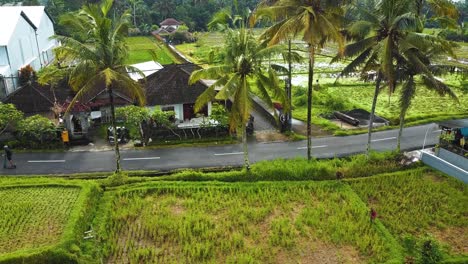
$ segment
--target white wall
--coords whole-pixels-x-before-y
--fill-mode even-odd
[[[20,17],[13,34],[8,44],[7,49],[10,62],[10,70],[9,75],[18,76],[18,70],[23,67],[29,64],[36,70],[40,70],[40,64],[38,58],[38,52],[35,37],[35,31],[27,21],[22,17]],[[11,93],[13,88],[8,86],[8,93]]]
[[[47,65],[53,60],[52,55],[51,49],[56,46],[56,40],[49,38],[54,35],[54,27],[52,22],[48,16],[44,12],[41,19],[37,32],[38,36],[39,49],[41,53],[41,61],[43,65]]]

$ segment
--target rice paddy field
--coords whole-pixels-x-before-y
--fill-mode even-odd
[[[27,187],[12,187],[0,189],[0,213],[0,251],[0,255],[10,252],[53,245],[59,241],[80,193],[81,189],[76,187],[46,186],[29,186]]]
[[[12,180],[1,179],[0,185],[0,263],[45,263],[60,259],[62,263],[69,261],[74,258],[65,253],[76,247],[76,235],[81,236],[80,231],[81,222],[87,214],[83,211],[86,207],[92,189],[90,184],[55,184],[51,181],[38,183],[34,180],[22,180],[16,183]]]
[[[438,241],[447,255],[452,257],[468,255],[468,247],[466,243],[468,239],[468,188],[464,183],[431,171],[417,170],[412,172],[391,174],[349,181],[351,187],[369,207],[375,208],[383,225],[397,238],[403,247],[406,255],[416,257],[421,240],[430,237]]]
[[[339,182],[316,183],[310,182],[291,182],[287,183],[236,183],[232,184],[212,183],[167,183],[147,184],[116,193],[110,205],[104,240],[104,251],[108,263],[307,263],[364,263],[368,262],[381,263],[392,259],[392,243],[382,234],[381,225],[370,223],[367,208],[348,186]]]
[[[251,178],[241,179],[241,171],[220,173],[209,176],[187,177],[187,172],[161,178],[133,177],[122,180],[117,187],[108,179],[13,178],[0,176],[0,263],[360,263],[468,263],[468,249],[466,245],[468,230],[468,189],[464,183],[421,166],[372,176],[351,168],[344,170],[346,175],[361,174],[366,177],[339,180],[301,175],[280,176],[280,182],[273,169],[269,170],[271,177],[265,176],[256,181]],[[370,207],[377,211],[376,221],[370,220]],[[330,161],[314,161],[318,167],[329,165]],[[290,161],[283,166],[300,165],[300,161]],[[424,251],[427,240],[432,243],[429,251]],[[302,181],[303,177],[322,179]],[[277,160],[274,166],[279,166],[283,161]],[[427,255],[435,262],[427,262]],[[230,177],[237,173],[239,177]]]
[[[164,46],[164,44],[158,42],[154,37],[150,36],[147,37],[143,36],[137,37],[127,37],[126,41],[129,48],[129,57],[127,63],[130,64],[134,64],[153,60],[152,52],[156,53],[156,60],[161,64],[170,64],[178,62],[176,58],[171,54],[167,47]]]

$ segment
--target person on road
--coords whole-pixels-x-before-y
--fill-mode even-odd
[[[13,163],[12,158],[12,152],[6,144],[4,147],[5,156],[4,163],[4,168],[16,168],[16,165]],[[7,167],[7,163],[8,161],[9,167]]]

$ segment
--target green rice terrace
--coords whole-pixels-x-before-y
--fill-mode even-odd
[[[466,244],[468,230],[468,189],[462,182],[440,174],[418,164],[407,167],[400,165],[398,155],[379,154],[368,160],[369,170],[358,168],[366,161],[364,156],[310,162],[300,159],[286,161],[279,160],[254,164],[251,172],[239,171],[208,173],[185,171],[162,177],[147,177],[116,175],[103,180],[99,174],[70,175],[66,178],[20,178],[6,177],[0,178],[0,210],[0,263],[442,263],[466,263],[468,256]],[[345,180],[335,180],[333,174],[338,170],[344,173]],[[377,211],[376,221],[371,221],[370,207]]]
[[[146,37],[142,36],[138,37],[129,37],[125,39],[129,48],[129,56],[127,62],[129,64],[134,64],[149,61],[156,59],[159,63],[163,65],[168,64],[179,63],[178,59],[173,55],[169,49],[165,44],[151,36]]]

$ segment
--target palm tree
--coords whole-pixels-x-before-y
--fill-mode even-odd
[[[371,138],[376,105],[378,96],[382,88],[381,85],[383,81],[388,87],[390,94],[394,91],[396,83],[396,76],[395,65],[396,61],[402,60],[401,47],[407,47],[412,46],[417,39],[424,40],[424,37],[407,38],[408,34],[416,29],[417,24],[417,20],[413,12],[411,0],[382,0],[376,3],[375,9],[370,11],[364,10],[360,10],[360,20],[351,24],[347,31],[348,35],[358,40],[353,43],[346,45],[343,54],[337,56],[333,61],[346,57],[354,59],[342,70],[340,76],[344,76],[356,71],[361,66],[360,72],[362,77],[368,78],[370,72],[375,72],[375,87],[370,116],[369,120],[368,137],[366,152],[368,156],[371,148]]]
[[[55,49],[60,53],[65,61],[71,62],[69,67],[64,69],[69,79],[69,84],[76,93],[66,112],[68,112],[78,100],[87,94],[99,90],[106,90],[109,96],[111,112],[111,123],[114,133],[114,137],[116,140],[115,110],[114,103],[114,89],[123,89],[142,105],[144,105],[144,93],[140,85],[131,79],[127,73],[127,69],[138,72],[138,70],[125,64],[125,60],[128,55],[128,50],[124,39],[128,31],[130,14],[126,11],[116,22],[108,16],[113,4],[113,0],[104,0],[101,5],[95,4],[86,5],[76,13],[70,13],[64,16],[61,23],[69,27],[76,37],[55,36],[63,44]],[[118,141],[114,140],[116,164],[116,173],[121,171]]]
[[[287,47],[282,53],[283,60],[287,63],[288,67],[286,72],[285,89],[287,96],[288,102],[292,102],[292,63],[294,62],[298,63],[302,61],[302,57],[297,51],[292,49],[292,37],[287,39]],[[258,5],[256,9],[249,18],[250,26],[252,27],[258,22],[256,21],[265,18],[270,20],[276,18],[267,12],[269,11],[268,7],[270,7],[279,0],[262,0]],[[286,114],[286,131],[291,131],[292,127],[292,108],[291,106]]]
[[[312,102],[312,87],[314,71],[315,57],[316,52],[322,48],[326,42],[331,41],[338,42],[340,52],[344,45],[344,41],[339,29],[341,25],[344,12],[342,6],[349,1],[337,0],[280,0],[276,1],[265,1],[266,5],[257,9],[257,15],[260,16],[266,14],[277,21],[274,25],[267,29],[262,35],[262,39],[268,40],[269,45],[275,45],[281,41],[290,39],[292,36],[301,35],[303,40],[308,44],[309,63],[308,84],[307,123],[307,154],[308,160],[311,160],[311,124]],[[273,3],[271,6],[267,3]]]
[[[435,36],[429,36],[422,34],[417,34],[418,40],[412,41],[416,46],[412,46],[402,50],[403,55],[397,67],[397,75],[402,86],[400,98],[400,112],[399,131],[397,143],[397,151],[401,150],[401,141],[406,113],[409,108],[418,88],[425,88],[436,92],[441,96],[448,95],[455,100],[458,101],[456,94],[444,83],[435,77],[435,74],[453,73],[455,65],[435,63],[431,62],[431,59],[437,59],[444,60],[446,56],[439,58],[443,55],[449,54],[454,56],[451,43],[442,38]],[[467,66],[460,64],[456,66],[457,71],[467,72]],[[420,41],[422,36],[432,41]],[[409,33],[408,38],[414,38],[415,35]],[[418,84],[414,78],[419,77],[420,82]]]
[[[195,105],[195,111],[199,111],[205,105],[213,99],[224,100],[231,100],[232,104],[229,121],[231,132],[237,128],[242,135],[245,167],[249,171],[250,165],[248,154],[246,127],[246,122],[248,121],[252,107],[252,88],[251,83],[255,83],[259,97],[265,101],[269,106],[273,105],[271,94],[276,98],[282,102],[286,102],[284,92],[279,86],[279,80],[274,69],[270,65],[266,68],[261,64],[273,52],[278,52],[273,48],[267,48],[266,45],[259,45],[251,33],[243,27],[238,30],[228,30],[226,39],[225,54],[225,59],[223,64],[200,70],[193,72],[189,81],[192,84],[202,79],[215,79],[216,81],[203,93],[198,98]],[[220,88],[217,94],[215,88]]]

